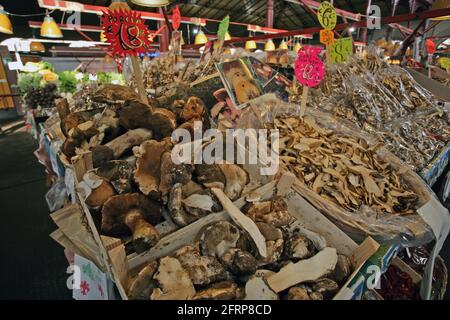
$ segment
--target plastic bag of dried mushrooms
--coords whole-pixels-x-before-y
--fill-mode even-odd
[[[430,228],[416,211],[435,196],[431,190],[417,174],[386,149],[379,141],[344,119],[338,119],[329,114],[308,108],[304,118],[299,117],[300,106],[283,102],[272,96],[266,96],[266,100],[260,99],[256,108],[251,108],[242,116],[239,126],[243,128],[263,128],[279,130],[279,145],[280,169],[294,173],[297,178],[295,185],[297,191],[356,241],[361,241],[367,236],[371,236],[380,242],[392,241],[400,243],[405,246],[414,246],[431,241],[433,236]]]

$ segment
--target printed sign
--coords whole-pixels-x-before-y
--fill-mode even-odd
[[[110,44],[110,48],[115,55],[124,56],[128,55],[133,56],[137,56],[150,50],[150,42],[149,38],[150,34],[140,15],[136,11],[114,10],[108,10],[103,12],[102,21],[102,29],[107,39]]]
[[[223,41],[225,38],[225,36],[228,31],[229,25],[229,20],[230,22],[229,16],[227,16],[220,22],[217,35],[219,41]]]
[[[320,42],[323,44],[328,45],[332,45],[334,41],[334,32],[330,30],[323,29],[321,30],[320,31]]]
[[[349,37],[345,38],[336,39],[333,43],[331,47],[330,54],[331,52],[331,61],[334,63],[341,63],[347,61],[349,57],[353,52],[353,42],[352,38]]]
[[[73,298],[76,300],[108,300],[108,282],[106,274],[102,272],[97,268],[95,264],[88,260],[80,256],[75,254],[74,264],[79,272],[78,271],[74,273],[74,276],[79,276],[79,279],[77,279],[78,284],[74,286],[73,291]]]
[[[337,17],[336,12],[333,6],[330,2],[326,1],[325,1],[320,4],[320,5],[317,11],[317,15],[319,22],[324,29],[331,30],[335,28],[337,20]]]
[[[294,66],[294,69],[297,80],[303,85],[309,87],[314,87],[320,84],[324,77],[325,73],[325,68],[323,63],[319,56],[322,49],[318,47],[304,46],[299,50],[297,59]]]

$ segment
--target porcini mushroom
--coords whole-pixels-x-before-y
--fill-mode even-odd
[[[200,232],[200,239],[201,254],[206,255],[213,256],[219,258],[226,252],[231,248],[236,248],[239,238],[240,240],[241,233],[237,227],[227,221],[220,221],[207,226]]]
[[[161,208],[159,204],[150,200],[141,194],[136,193],[117,195],[110,198],[104,203],[102,210],[102,223],[101,228],[102,234],[113,237],[118,236],[123,236],[132,235],[133,247],[137,253],[143,252],[155,245],[161,236],[154,226],[160,221],[161,215]]]
[[[157,270],[158,265],[157,261],[152,261],[139,271],[139,273],[132,279],[131,279],[129,287],[127,291],[128,297],[131,299],[145,298],[143,296],[143,292],[148,291],[151,287],[152,278]]]
[[[226,280],[227,276],[226,271],[217,259],[211,256],[201,256],[199,250],[193,246],[187,245],[176,251],[174,255],[180,262],[189,275],[194,285],[207,285],[219,281]]]
[[[197,292],[194,298],[196,300],[228,300],[235,299],[238,295],[238,287],[235,282],[229,281],[222,281],[213,284],[208,288],[201,291]]]
[[[255,273],[257,268],[257,261],[249,252],[236,248],[231,248],[223,254],[220,259],[224,264],[233,274],[241,276],[247,276]]]
[[[186,270],[182,266],[178,259],[171,257],[160,258],[158,270],[154,276],[154,278],[160,287],[154,289],[151,295],[151,300],[183,300],[192,299],[195,295],[196,292],[192,282]]]
[[[122,160],[114,160],[107,162],[98,167],[96,173],[110,182],[118,194],[128,193],[132,192],[131,180],[132,180],[134,168],[128,161]]]
[[[238,199],[242,192],[245,186],[249,181],[248,173],[237,165],[233,164],[218,164],[221,170],[225,177],[225,187],[224,191],[227,196],[233,201]]]

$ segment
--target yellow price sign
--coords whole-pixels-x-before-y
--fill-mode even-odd
[[[335,28],[337,21],[337,15],[335,9],[331,3],[327,1],[323,1],[320,5],[317,11],[317,15],[319,22],[323,28],[327,30],[331,30]]]
[[[450,58],[444,57],[441,58],[440,57],[438,61],[440,65],[443,69],[448,70],[450,67]]]
[[[353,42],[352,38],[348,37],[346,38],[342,38],[338,39],[337,38],[331,46],[330,51],[331,57],[331,61],[334,63],[341,63],[347,61],[350,56],[353,52]]]
[[[332,45],[334,41],[334,32],[330,30],[323,29],[321,30],[320,31],[320,42],[323,44],[328,45]]]

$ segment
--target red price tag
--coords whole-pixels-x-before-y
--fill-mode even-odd
[[[115,55],[124,56],[128,55],[132,56],[136,56],[142,53],[148,52],[150,48],[150,42],[149,38],[150,34],[140,15],[136,11],[113,10],[114,11],[108,10],[103,12],[102,21],[102,29],[110,45],[110,49]]]
[[[317,47],[308,46],[304,46],[299,50],[297,59],[294,66],[294,69],[297,80],[303,85],[309,87],[314,87],[320,84],[324,77],[325,73],[325,68],[323,63],[319,56],[322,49]]]
[[[181,16],[180,11],[178,5],[172,10],[172,25],[174,30],[178,30],[180,26],[181,22]]]

